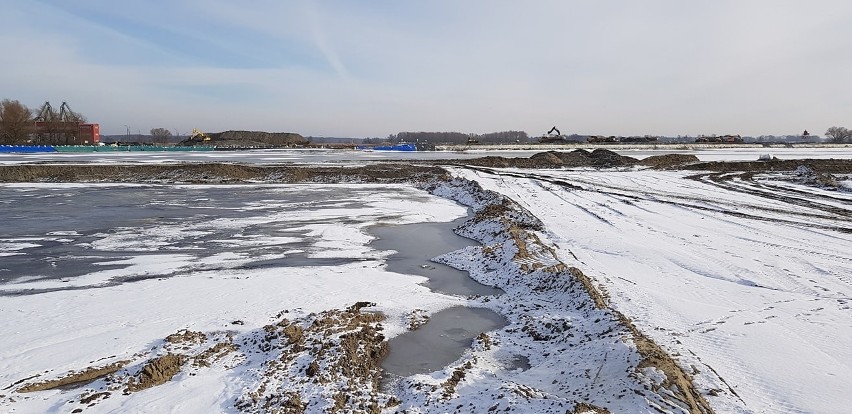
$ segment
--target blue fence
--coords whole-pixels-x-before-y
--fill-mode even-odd
[[[0,153],[39,153],[56,152],[56,149],[52,146],[31,146],[9,145],[0,145]]]

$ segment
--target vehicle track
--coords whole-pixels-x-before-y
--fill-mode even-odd
[[[529,209],[536,211],[555,233],[553,240],[561,245],[561,255],[570,247],[599,282],[609,289],[613,299],[642,328],[670,347],[671,352],[693,355],[701,363],[685,358],[706,374],[717,377],[716,389],[726,389],[757,412],[813,412],[814,407],[827,408],[817,394],[804,390],[801,382],[811,367],[797,367],[797,357],[812,353],[817,369],[833,376],[844,377],[843,363],[849,352],[842,347],[843,333],[822,332],[847,322],[850,280],[846,275],[852,263],[848,254],[850,226],[842,198],[815,198],[815,205],[804,206],[795,202],[808,196],[807,191],[779,192],[780,197],[763,196],[774,187],[759,181],[740,181],[737,174],[729,173],[721,184],[683,179],[683,174],[602,173],[499,170],[482,172],[494,183],[499,181]],[[706,309],[704,321],[691,320],[682,303],[693,303]],[[608,227],[578,211],[587,210],[607,220]],[[770,306],[775,298],[790,298],[787,305]],[[824,382],[837,399],[842,395],[830,382]],[[753,346],[760,346],[758,355],[748,350]],[[741,312],[731,317],[728,308]],[[771,367],[762,361],[772,361],[778,368]],[[715,381],[704,377],[704,385]]]
[[[827,213],[831,216],[839,216],[844,219],[852,219],[852,210],[842,208],[811,200],[814,198],[829,199],[836,202],[843,202],[847,200],[824,195],[819,195],[777,187],[770,191],[764,190],[761,184],[753,180],[754,174],[750,173],[735,174],[725,173],[708,173],[694,175],[687,178],[702,182],[731,191],[735,191],[799,206]],[[730,182],[737,177],[744,183],[749,185],[737,185]]]
[[[852,218],[852,211],[819,203],[815,203],[795,197],[773,196],[763,192],[732,185],[726,185],[712,179],[706,180],[688,176],[690,179],[728,191],[742,193],[757,197],[816,210],[821,213],[812,213],[798,209],[776,208],[749,203],[737,203],[716,199],[697,198],[697,196],[686,196],[669,192],[652,192],[639,188],[631,188],[575,177],[576,182],[570,182],[564,179],[550,176],[545,173],[504,171],[485,167],[468,167],[475,171],[497,176],[504,176],[543,181],[571,190],[595,192],[637,201],[648,201],[680,206],[685,208],[725,214],[741,218],[772,222],[803,227],[837,231],[843,233],[852,234],[852,228],[847,224]],[[749,209],[776,215],[776,217],[745,212],[739,209]],[[782,215],[801,218],[800,221],[777,217]],[[817,222],[813,219],[825,220],[832,224]],[[698,174],[701,176],[710,174]]]

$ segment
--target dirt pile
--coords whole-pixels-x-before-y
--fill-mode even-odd
[[[639,161],[634,158],[626,156],[622,156],[612,151],[598,148],[593,151],[589,156],[592,160],[592,166],[596,168],[609,168],[626,166],[630,166],[635,164]]]
[[[307,411],[336,412],[380,412],[382,408],[397,404],[392,397],[379,391],[380,363],[389,350],[381,323],[386,318],[382,313],[366,311],[375,303],[359,302],[345,309],[334,309],[289,320],[278,315],[275,323],[240,334],[229,331],[202,332],[181,330],[164,338],[157,346],[133,355],[134,361],[122,361],[101,367],[92,367],[79,372],[73,372],[58,379],[26,384],[32,377],[16,382],[21,385],[15,392],[26,393],[79,384],[79,389],[70,390],[68,403],[79,403],[82,409],[90,407],[111,396],[126,395],[158,386],[185,375],[194,376],[209,368],[231,370],[239,366],[244,366],[243,390],[234,397],[234,407],[241,412],[303,412]]]
[[[356,167],[332,166],[300,166],[296,165],[262,166],[239,164],[213,163],[199,164],[125,165],[43,165],[37,164],[0,166],[0,182],[113,182],[136,183],[239,183],[252,182],[275,183],[299,183],[303,182],[322,183],[392,183],[416,181],[427,181],[447,177],[447,172],[439,167],[407,164],[373,164]]]
[[[173,334],[168,335],[164,340],[169,343],[174,344],[181,344],[185,343],[196,344],[200,344],[208,339],[204,333],[195,331],[185,330],[185,329],[177,332]]]
[[[344,310],[331,310],[292,321],[283,318],[275,324],[264,327],[262,334],[245,338],[242,348],[255,347],[265,353],[263,360],[268,361],[258,373],[257,379],[245,387],[242,395],[237,398],[234,407],[243,412],[300,412],[310,410],[334,413],[339,411],[376,412],[393,404],[389,395],[379,393],[380,363],[389,350],[380,323],[385,317],[380,313],[361,311],[375,305],[367,302],[359,302]]]
[[[852,174],[852,159],[813,159],[787,160],[772,159],[765,161],[726,161],[702,162],[684,165],[679,169],[698,171],[733,172],[789,172],[796,171],[800,166],[804,166],[817,173],[838,174]]]
[[[691,163],[700,162],[697,156],[689,154],[664,154],[662,155],[656,155],[645,158],[639,161],[637,165],[648,166],[657,169],[670,169]]]
[[[591,152],[580,149],[569,152],[549,151],[535,154],[527,158],[518,157],[514,158],[499,157],[493,156],[465,160],[461,162],[465,165],[498,168],[577,168],[581,167],[604,168],[614,168],[634,165],[639,161],[634,158],[620,155],[612,151],[604,149],[596,149]]]
[[[135,378],[131,378],[127,387],[127,392],[136,392],[162,384],[172,379],[180,370],[186,360],[184,355],[170,353],[150,360],[147,364],[145,364]]]
[[[231,147],[287,147],[299,145],[305,145],[310,142],[298,133],[279,132],[274,133],[259,131],[248,131],[230,130],[223,132],[209,134],[211,140],[210,144],[218,146]]]

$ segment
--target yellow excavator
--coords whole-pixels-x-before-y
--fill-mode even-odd
[[[189,138],[190,141],[204,143],[211,141],[211,138],[203,132],[196,128],[194,128]]]

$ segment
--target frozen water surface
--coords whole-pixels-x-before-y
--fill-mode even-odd
[[[349,244],[357,240],[341,240],[336,249],[323,244],[323,235],[316,230],[333,224],[361,226],[383,217],[368,211],[373,188],[340,187],[330,192],[328,188],[300,186],[151,186],[73,185],[50,187],[6,186],[2,194],[4,231],[0,242],[12,255],[5,256],[0,267],[0,289],[7,293],[36,293],[44,290],[98,286],[148,278],[166,277],[200,271],[278,266],[335,266],[346,263],[380,258],[375,252],[363,246],[350,250]],[[169,266],[158,266],[165,261],[169,262]]]

